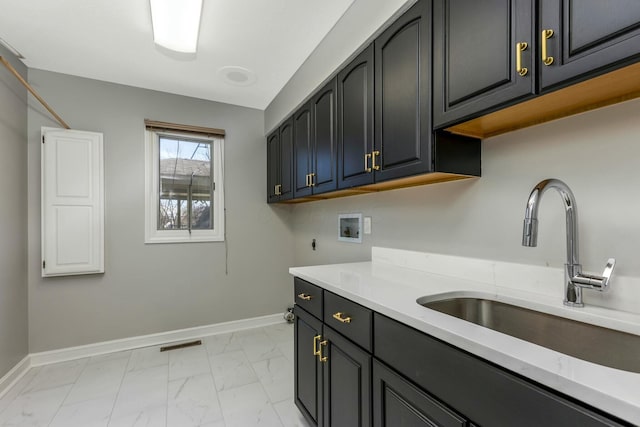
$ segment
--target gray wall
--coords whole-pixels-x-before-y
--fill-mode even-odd
[[[262,111],[37,70],[29,70],[29,80],[41,94],[74,129],[104,132],[106,216],[105,220],[106,270],[104,275],[83,276],[41,279],[40,274],[40,127],[57,125],[36,106],[29,110],[28,127],[29,149],[29,351],[34,352],[283,312],[290,301],[292,284],[286,269],[292,264],[293,254],[290,207],[268,207],[265,192],[266,160],[264,137],[264,116]],[[225,243],[167,244],[144,245],[144,118],[226,129],[227,135],[225,142],[228,274],[225,274]]]
[[[578,202],[581,260],[585,271],[600,273],[609,257],[618,258],[615,275],[640,277],[640,224],[638,220],[640,175],[640,123],[639,119],[640,103],[639,99],[484,140],[482,144],[482,178],[295,205],[293,213],[296,265],[304,265],[369,260],[372,245],[550,266],[561,268],[566,261],[564,211],[558,194],[546,193],[540,205],[538,248],[521,247],[522,222],[527,198],[533,186],[542,179],[552,177],[562,179],[571,187]],[[359,212],[372,217],[372,235],[364,235],[363,244],[337,242],[337,214]],[[311,251],[311,238],[317,238],[317,251]]]
[[[381,28],[393,21],[395,17],[410,7],[417,0],[356,0],[312,53],[265,110],[265,134],[269,133],[277,125],[300,104],[335,71],[339,69],[341,65],[349,60],[358,49],[374,38]]]
[[[0,143],[3,151],[0,157],[0,223],[2,227],[0,233],[0,378],[28,354],[28,313],[27,290],[27,167],[27,91],[5,67],[0,64]],[[4,48],[0,46],[0,55],[9,60],[25,79],[27,72],[26,67]]]

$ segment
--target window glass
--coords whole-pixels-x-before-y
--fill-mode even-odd
[[[159,207],[158,230],[204,230],[213,228],[212,202],[213,198],[212,161],[211,141],[182,139],[171,136],[159,135]]]

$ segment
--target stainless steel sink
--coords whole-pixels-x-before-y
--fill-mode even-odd
[[[590,362],[630,372],[640,373],[640,336],[589,324],[489,299],[474,297],[460,297],[441,299],[430,297],[424,297],[417,300],[420,305],[526,341]]]

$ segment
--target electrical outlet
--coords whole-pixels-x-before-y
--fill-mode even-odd
[[[371,234],[371,217],[364,217],[363,220],[363,230],[364,234]]]

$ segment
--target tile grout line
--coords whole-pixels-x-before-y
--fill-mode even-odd
[[[107,427],[111,424],[113,413],[121,391],[125,376],[127,376],[129,363],[130,363],[133,356],[133,350],[132,350],[129,356],[129,358],[125,367],[125,371],[120,381],[120,384],[110,411],[107,423]]]
[[[87,360],[86,364],[80,372],[75,380],[67,392],[64,398],[61,402],[58,408],[47,424],[47,426],[51,426],[51,425],[60,411],[60,410],[64,404],[64,403],[69,396],[71,392],[71,391],[77,383],[82,374],[88,367],[90,358],[87,358]]]

